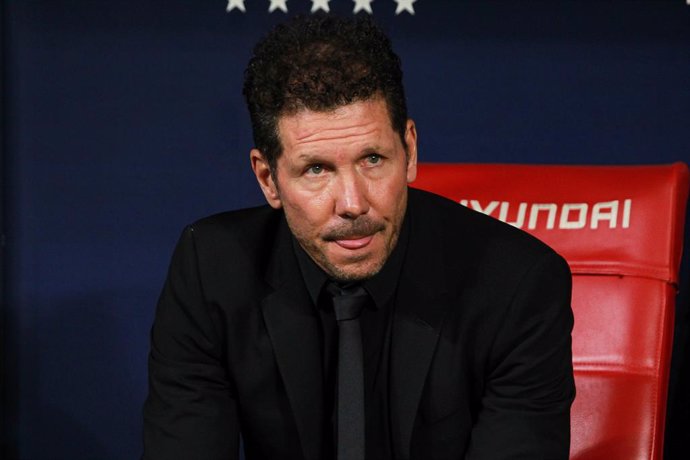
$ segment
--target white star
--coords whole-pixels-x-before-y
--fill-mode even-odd
[[[228,3],[226,8],[226,12],[229,12],[236,8],[244,13],[246,11],[244,3],[244,0],[228,0]]]
[[[373,14],[371,3],[371,2],[375,0],[353,0],[355,4],[354,8],[353,13],[356,13],[362,10],[363,10],[369,13],[369,14]]]
[[[311,11],[313,13],[318,10],[321,9],[325,11],[325,12],[329,12],[330,11],[329,6],[328,4],[330,0],[312,0],[312,4]]]
[[[286,3],[287,3],[287,0],[270,0],[269,13],[273,12],[277,9],[279,9],[284,12],[287,13],[288,11]]]
[[[413,6],[413,4],[418,0],[396,0],[394,1],[398,4],[397,5],[395,13],[397,15],[406,10],[409,14],[414,15],[415,13]]]

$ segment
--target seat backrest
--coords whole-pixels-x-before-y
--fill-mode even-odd
[[[682,248],[684,218],[688,194],[688,168],[684,163],[657,166],[557,166],[478,164],[419,164],[417,180],[411,186],[440,194],[527,231],[550,245],[568,261],[573,274],[573,292],[572,303],[575,319],[573,334],[573,358],[577,395],[571,411],[571,459],[661,459],[663,450],[663,440],[675,301]]]

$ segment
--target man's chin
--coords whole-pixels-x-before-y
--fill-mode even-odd
[[[340,282],[350,282],[361,281],[376,275],[381,269],[383,265],[383,261],[372,261],[366,259],[359,261],[350,261],[347,263],[343,263],[337,264],[329,261],[321,267],[328,273],[328,275],[333,279]]]

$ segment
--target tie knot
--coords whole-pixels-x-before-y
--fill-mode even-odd
[[[326,287],[327,291],[332,295],[335,315],[337,321],[342,321],[355,319],[359,317],[362,309],[366,304],[369,298],[368,294],[362,286],[358,284],[344,286],[340,286],[333,282],[329,282]]]

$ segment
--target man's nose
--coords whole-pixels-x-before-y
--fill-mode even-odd
[[[369,203],[367,197],[367,185],[365,180],[355,172],[348,172],[346,173],[341,173],[338,178],[338,185],[334,191],[335,207],[335,211],[338,216],[345,218],[355,218],[368,212],[369,208]]]

